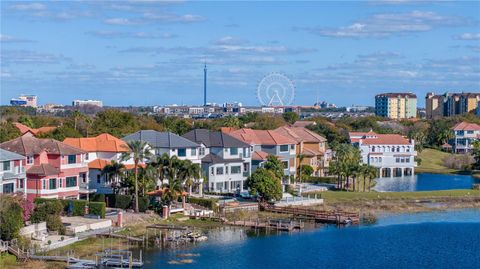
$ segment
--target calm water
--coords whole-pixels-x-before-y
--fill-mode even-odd
[[[404,177],[384,178],[376,179],[376,186],[373,188],[378,191],[393,191],[397,192],[410,191],[425,191],[438,190],[461,189],[471,189],[473,183],[480,183],[480,180],[468,175],[430,174],[426,173],[424,174],[419,174],[412,176]]]
[[[385,216],[381,216],[376,225],[342,228],[326,227],[304,232],[289,234],[284,233],[259,236],[240,229],[225,229],[213,232],[209,236],[209,241],[188,250],[170,251],[151,251],[146,253],[146,268],[207,268],[211,269],[238,268],[378,268],[477,268],[480,263],[480,210],[467,210],[436,213],[425,213]],[[167,262],[182,259],[176,256],[180,253],[193,253],[199,256],[191,257],[194,263],[175,265]]]

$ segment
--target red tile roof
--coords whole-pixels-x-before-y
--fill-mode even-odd
[[[243,128],[229,133],[229,135],[233,136],[249,144],[264,145],[277,145],[294,144],[298,143],[293,139],[285,136],[273,130],[255,130],[247,128]]]
[[[397,134],[380,134],[375,138],[369,138],[361,139],[361,143],[365,145],[408,145],[410,144],[409,140],[402,136]]]
[[[44,151],[48,154],[68,155],[73,154],[81,154],[86,153],[79,148],[74,147],[53,139],[41,139],[31,136],[24,135],[15,139],[0,144],[0,148],[17,153],[24,156],[30,156],[37,155]]]
[[[28,174],[30,174],[42,176],[57,175],[60,173],[60,169],[49,164],[41,164],[39,165],[35,165],[30,167],[26,172]]]
[[[252,160],[260,161],[264,161],[268,159],[267,158],[269,154],[263,151],[257,151],[253,152],[252,156]]]
[[[466,130],[480,131],[480,125],[472,123],[465,122],[461,122],[457,124],[453,127],[453,130],[457,131],[461,130],[468,131]]]
[[[128,147],[126,142],[111,135],[106,133],[104,133],[95,137],[87,138],[66,138],[63,142],[67,144],[79,148],[88,152],[128,152]]]
[[[283,126],[276,129],[274,130],[277,132],[287,137],[289,137],[293,139],[298,143],[303,142],[314,142],[318,143],[322,142],[326,142],[326,139],[320,135],[306,128],[302,127],[293,127]]]
[[[28,132],[30,132],[34,135],[36,135],[50,132],[56,129],[58,127],[49,126],[43,127],[37,128],[39,129],[31,128],[21,123],[15,122],[14,125],[22,134],[22,135]]]

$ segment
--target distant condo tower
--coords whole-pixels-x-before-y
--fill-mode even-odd
[[[208,105],[207,104],[207,69],[206,64],[205,62],[204,69],[204,106]]]

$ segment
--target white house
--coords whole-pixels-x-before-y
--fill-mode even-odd
[[[414,140],[410,140],[398,134],[378,134],[371,131],[369,132],[351,132],[350,137],[351,143],[360,149],[363,163],[371,165],[379,168],[379,173],[380,177],[397,177],[413,175],[416,164],[414,159],[416,155]]]
[[[462,122],[457,124],[452,128],[454,132],[455,137],[453,143],[453,149],[455,153],[467,153],[472,151],[473,147],[473,142],[480,140],[480,125],[466,122]]]
[[[195,129],[182,136],[201,145],[200,146],[200,156],[202,164],[202,169],[208,181],[207,189],[212,192],[237,192],[247,188],[245,182],[251,171],[251,158],[250,145],[227,134],[217,131],[211,131],[204,129]]]
[[[0,149],[0,194],[13,194],[19,192],[25,192],[24,188],[26,183],[25,162],[25,157],[16,153],[12,152],[2,149]]]

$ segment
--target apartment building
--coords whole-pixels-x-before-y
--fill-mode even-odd
[[[416,166],[415,158],[416,154],[414,141],[397,134],[378,134],[372,131],[368,132],[349,132],[351,144],[360,148],[363,163],[371,165],[378,168],[380,177],[396,177],[409,176],[414,174],[414,170]]]
[[[472,151],[473,147],[473,143],[480,140],[480,125],[466,122],[462,122],[457,124],[452,128],[455,136],[453,140],[453,151],[456,153],[467,153]]]
[[[445,117],[464,114],[467,113],[475,113],[478,109],[480,101],[480,93],[446,93],[442,95],[436,95],[432,92],[426,94],[426,115],[427,119],[432,119],[441,117]]]
[[[2,149],[0,147],[0,194],[11,194],[22,193],[22,196],[25,192],[25,182],[26,178],[25,167],[25,157],[16,153]]]
[[[200,145],[200,154],[202,170],[208,181],[206,189],[212,192],[224,192],[231,193],[240,191],[246,189],[246,180],[251,173],[251,160],[250,145],[228,134],[217,131],[211,131],[204,129],[195,129],[182,136]]]
[[[28,200],[32,201],[37,197],[71,199],[78,199],[80,194],[80,183],[86,183],[88,179],[88,164],[84,157],[86,152],[79,149],[53,139],[40,139],[29,135],[25,135],[18,138],[0,144],[0,148],[25,156],[25,168],[27,181],[25,185],[25,192]]]
[[[375,96],[375,112],[377,116],[398,120],[401,119],[416,118],[417,114],[417,98],[415,94],[411,93],[383,93]]]

